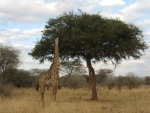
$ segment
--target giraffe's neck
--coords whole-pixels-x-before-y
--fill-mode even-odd
[[[59,63],[59,53],[58,42],[58,38],[56,38],[55,41],[54,54],[54,63]]]

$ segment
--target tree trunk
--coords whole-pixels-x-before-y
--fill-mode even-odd
[[[93,100],[97,100],[97,96],[96,85],[96,79],[95,72],[91,64],[91,59],[86,59],[88,69],[89,73],[89,81],[92,92],[92,95],[91,99]]]

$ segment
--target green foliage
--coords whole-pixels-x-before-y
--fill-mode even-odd
[[[38,41],[33,49],[29,54],[30,55],[35,59],[40,61],[41,63],[45,60],[52,60],[54,56],[53,55],[54,48],[51,46],[54,40],[54,38],[58,37],[59,39],[59,48],[60,54],[59,54],[61,59],[68,59],[70,58],[75,59],[77,58],[82,59],[86,61],[89,73],[90,83],[92,91],[92,100],[97,100],[96,81],[95,72],[92,66],[92,61],[95,62],[103,62],[112,61],[113,64],[115,64],[122,61],[122,59],[128,59],[131,57],[135,59],[137,59],[141,57],[144,50],[148,48],[148,47],[143,39],[142,31],[137,27],[132,24],[128,24],[120,20],[116,19],[111,19],[103,18],[101,15],[97,14],[88,14],[81,11],[77,15],[73,12],[65,13],[54,19],[49,19],[49,20],[45,26],[45,28],[43,32],[43,35],[40,41]]]
[[[5,76],[5,78],[4,79],[8,82],[10,82],[14,84],[14,86],[19,87],[31,87],[33,85],[33,81],[34,82],[36,77],[35,76],[31,76],[31,73],[29,71],[14,69],[15,68],[10,68],[6,71]]]
[[[127,87],[129,89],[137,88],[141,86],[142,85],[146,84],[145,82],[144,84],[144,79],[137,76],[133,73],[129,73],[125,76],[111,76],[113,75],[113,71],[111,70],[103,69],[105,70],[100,70],[98,71],[98,75],[96,76],[97,80],[97,83],[101,85],[102,86],[106,86],[110,89],[114,88],[116,86],[117,89],[121,90],[123,86],[124,87]],[[106,72],[111,72],[109,73],[104,73]]]
[[[13,84],[11,83],[6,82],[5,80],[1,78],[0,81],[0,96],[5,97],[11,97],[12,92],[13,88]]]
[[[35,68],[28,71],[30,72],[32,76],[39,76],[40,74],[48,71],[48,69],[41,69]]]
[[[119,90],[123,89],[121,88],[126,85],[125,77],[123,76],[119,76],[117,77],[116,77],[115,81],[115,85]]]
[[[129,89],[137,88],[144,84],[144,80],[141,78],[137,76],[133,73],[128,73],[127,76],[120,76],[116,77],[115,84],[118,89],[120,89],[124,86],[125,86]]]
[[[76,58],[77,56],[86,59],[94,59],[92,60],[96,62],[98,61],[102,61],[106,62],[107,60],[111,60],[116,62],[132,57],[136,59],[141,57],[142,56],[141,51],[143,51],[148,48],[143,39],[142,32],[141,30],[132,24],[127,24],[124,22],[120,20],[116,19],[109,19],[101,17],[99,14],[89,14],[81,12],[80,14],[75,14],[72,12],[68,12],[70,13],[65,13],[57,18],[55,19],[50,19],[45,26],[41,40],[37,43],[35,47],[30,54],[34,58],[39,60],[42,62],[47,59],[52,61],[53,55],[53,47],[51,46],[53,42],[53,38],[58,37],[60,41],[59,45],[60,51],[60,57],[62,58],[66,58],[70,57],[72,58]]]
[[[106,82],[106,85],[108,88],[110,90],[115,87],[115,77],[109,77]]]
[[[98,84],[105,85],[108,83],[108,79],[110,79],[113,75],[113,70],[109,69],[102,69],[98,70],[96,77],[96,80]]]
[[[87,83],[85,77],[79,76],[64,76],[60,78],[59,82],[61,86],[70,88],[75,89],[87,86]]]
[[[0,46],[0,74],[2,77],[8,68],[13,68],[17,67],[20,62],[19,57],[19,52],[20,54],[19,50],[14,49],[13,47],[5,46]]]
[[[144,82],[140,77],[134,75],[136,74],[133,73],[128,73],[126,77],[126,86],[130,89],[137,88],[141,86]]]
[[[82,75],[86,73],[86,69],[85,69],[84,65],[81,64],[82,62],[76,59],[77,60],[71,61],[69,61],[69,60],[61,62],[60,71],[62,73],[69,76],[74,75],[79,75],[77,76]]]
[[[145,79],[145,85],[150,85],[150,76],[146,76]]]
[[[34,78],[31,77],[29,72],[28,71],[20,70],[16,73],[16,77],[15,75],[16,78],[14,82],[18,87],[27,87],[32,86],[32,82],[33,80],[32,79]]]

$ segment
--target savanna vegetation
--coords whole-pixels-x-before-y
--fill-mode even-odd
[[[40,93],[35,90],[35,89],[38,84],[38,76],[43,73],[47,72],[47,70],[34,69],[28,70],[21,70],[14,67],[10,67],[6,70],[4,74],[0,76],[0,100],[2,104],[0,104],[0,113],[43,113],[41,112],[47,113],[51,112],[56,113],[73,113],[77,112],[81,113],[85,112],[89,113],[93,112],[110,113],[118,113],[122,112],[129,113],[149,113],[150,90],[149,87],[150,80],[149,76],[141,78],[130,72],[126,75],[115,76],[112,69],[99,69],[96,73],[96,78],[98,101],[92,101],[88,98],[91,96],[89,85],[89,76],[85,72],[85,67],[78,62],[68,62],[63,62],[60,69],[65,76],[60,77],[60,81],[61,89],[58,91],[57,102],[52,102],[51,97],[51,89],[46,90],[46,94],[45,98],[46,105],[44,109],[40,106]],[[80,70],[77,68],[82,67]],[[75,63],[74,67],[73,63]],[[63,70],[67,70],[66,72]]]
[[[40,104],[40,93],[35,91],[34,89],[28,88],[24,88],[14,89],[12,92],[12,98],[0,98],[0,103],[1,101],[0,108],[0,113],[51,113],[49,112],[56,113],[85,113],[136,113],[150,113],[150,108],[149,110],[150,102],[150,87],[143,87],[136,89],[131,90],[124,88],[121,90],[111,89],[113,90],[108,90],[107,88],[98,86],[97,89],[98,98],[99,97],[97,101],[93,101],[89,100],[90,94],[91,96],[90,89],[88,88],[81,88],[76,90],[65,88],[61,88],[61,90],[58,90],[57,101],[53,102],[51,98],[51,90],[46,90],[45,96],[45,100],[46,104],[45,103],[45,108],[42,108]]]
[[[54,19],[50,19],[45,26],[41,40],[37,42],[33,50],[29,53],[34,59],[38,60],[42,63],[45,60],[53,61],[53,45],[53,40],[55,37],[59,37],[59,44],[61,63],[60,72],[63,76],[60,77],[59,82],[61,88],[58,92],[57,102],[52,102],[51,97],[51,90],[46,90],[46,105],[44,109],[40,106],[40,94],[35,90],[38,85],[38,78],[42,73],[46,73],[47,69],[43,70],[39,69],[24,70],[16,68],[20,65],[19,54],[20,52],[12,47],[6,46],[0,46],[0,100],[2,104],[0,104],[0,113],[50,113],[48,112],[57,113],[86,113],[84,112],[91,113],[150,113],[149,105],[150,107],[150,94],[150,77],[141,77],[137,76],[132,72],[130,72],[125,75],[115,76],[112,69],[100,69],[96,72],[93,67],[93,63],[102,62],[106,63],[110,60],[115,66],[124,59],[127,60],[131,58],[136,59],[140,58],[144,50],[148,48],[143,39],[142,31],[139,28],[132,24],[128,24],[118,19],[107,19],[98,14],[90,14],[80,11],[81,12],[76,14],[73,12],[65,13]],[[86,67],[82,64],[82,60],[86,62]],[[90,95],[92,99],[89,99]]]
[[[120,62],[124,59],[126,60],[131,58],[136,59],[140,58],[143,54],[142,53],[144,50],[148,48],[148,47],[143,38],[143,36],[142,32],[139,28],[132,24],[128,24],[118,19],[110,19],[102,17],[100,14],[90,14],[83,12],[80,9],[79,12],[75,14],[73,11],[68,13],[65,13],[61,15],[54,19],[49,19],[47,23],[44,28],[42,37],[40,41],[38,41],[33,49],[29,54],[30,55],[35,59],[40,61],[41,63],[45,60],[52,60],[53,58],[54,49],[52,45],[53,43],[54,38],[58,37],[59,39],[59,46],[60,56],[61,60],[71,59],[73,60],[78,59],[81,61],[85,61],[88,70],[89,80],[90,85],[92,93],[91,98],[93,100],[97,100],[96,82],[96,78],[95,71],[92,65],[92,63],[101,62],[107,63],[107,61],[111,61],[111,62],[116,65],[119,61]]]

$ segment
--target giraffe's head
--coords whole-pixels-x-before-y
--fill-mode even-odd
[[[55,44],[58,45],[58,40],[59,42],[58,38],[59,37],[55,38]]]
[[[58,40],[59,42],[58,38],[55,38],[53,42],[52,41],[52,46],[58,45]]]

